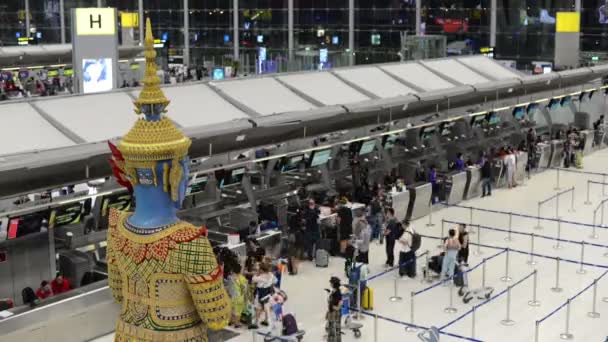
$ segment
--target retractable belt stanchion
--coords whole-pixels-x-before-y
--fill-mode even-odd
[[[533,290],[532,301],[531,299],[528,303],[529,306],[535,307],[540,306],[540,302],[537,298],[538,272],[537,270],[534,271],[533,282]]]
[[[559,214],[560,204],[560,198],[559,193],[556,198],[556,202],[555,215],[555,219],[559,219],[560,218]]]
[[[476,234],[475,230],[472,228],[474,227],[473,220],[473,213],[474,209],[475,208],[471,207],[469,209],[469,225],[471,229],[469,230],[469,234],[472,235]],[[476,233],[479,233],[480,228],[478,228],[478,232]]]
[[[560,242],[561,240],[561,219],[558,218],[557,222],[558,226],[557,229],[557,233],[556,244],[552,247],[555,249],[559,249],[563,248],[563,247]]]
[[[560,190],[560,169],[558,168],[556,168],[556,187],[555,185],[554,190]]]
[[[471,319],[472,319],[471,328],[471,336],[474,340],[475,336],[476,324],[476,306],[473,306],[472,310],[472,314]]]
[[[602,193],[605,197],[606,195],[606,174],[603,175],[603,180],[601,181],[605,184],[602,185]]]
[[[506,318],[500,322],[502,323],[500,324],[507,326],[511,326],[515,324],[515,323],[511,318],[511,292],[512,286],[509,286],[507,289],[506,310]]]
[[[402,296],[401,298],[398,294],[398,282],[400,279],[400,277],[396,276],[394,280],[394,295],[389,298],[390,301],[393,302],[397,302],[402,300]]]
[[[541,211],[541,202],[538,202],[537,207],[537,225],[533,228],[537,230],[542,230],[543,228],[541,225],[541,215],[540,217]]]
[[[484,258],[482,264],[482,284],[481,288],[484,289],[485,289],[486,285],[486,266],[487,260],[488,259]]]
[[[437,247],[438,248],[443,248],[442,240],[445,236],[445,219],[442,219],[441,224],[441,239],[439,239],[439,243]]]
[[[566,310],[566,315],[565,328],[565,332],[561,334],[560,333],[560,338],[564,340],[569,340],[573,339],[574,335],[570,333],[570,323],[571,303],[571,299],[567,299]]]
[[[586,274],[586,270],[584,268],[584,264],[585,246],[585,241],[581,241],[581,248],[580,263],[580,267],[577,271],[578,274]]]
[[[453,304],[454,288],[453,277],[448,280],[450,282],[449,301],[449,306],[444,309],[444,312],[450,314],[456,313],[457,312],[457,308],[455,308]]]
[[[597,278],[593,283],[593,290],[592,309],[589,313],[588,311],[588,317],[593,318],[599,318],[601,313],[597,312],[596,304],[597,306]]]
[[[575,199],[575,187],[572,187],[571,190],[571,206],[569,212],[576,212],[576,211],[574,207]]]
[[[378,342],[378,315],[376,314],[374,314],[374,342]]]
[[[507,237],[504,238],[505,241],[508,242],[512,241],[512,223],[513,213],[511,212],[507,215],[509,215],[509,222],[508,233]]]
[[[418,330],[415,326],[415,322],[414,318],[415,308],[414,300],[415,294],[414,292],[411,292],[410,297],[410,324],[412,325],[407,326],[405,330],[408,332],[415,332]]]
[[[556,259],[556,271],[555,286],[552,288],[550,289],[554,292],[559,293],[563,291],[563,290],[560,286],[560,259],[558,256]]]
[[[590,205],[593,203],[590,200],[590,188],[591,182],[589,179],[587,182],[587,194],[586,201],[583,203],[586,205]]]
[[[364,316],[360,315],[361,311],[361,304],[362,298],[361,287],[361,283],[360,279],[357,283],[356,295],[357,309],[357,310],[353,318],[357,320],[363,319],[363,317]]]
[[[430,208],[429,215],[429,220],[427,224],[426,225],[427,227],[431,227],[435,226],[435,225],[432,220],[433,220],[433,206],[432,199],[429,204],[429,210]]]
[[[536,265],[536,261],[534,260],[534,256],[535,238],[535,234],[531,234],[530,237],[530,248],[529,259],[527,262],[528,265]]]
[[[599,236],[598,235],[596,230],[597,226],[597,210],[594,210],[593,219],[593,229],[592,234],[588,237],[591,239],[598,239]]]
[[[477,236],[477,250],[473,253],[476,255],[482,255],[483,253],[481,249],[481,229],[479,226]]]
[[[510,249],[508,248],[506,249],[505,266],[505,276],[501,277],[501,281],[505,282],[509,282],[513,280],[512,279],[509,275],[510,257]]]
[[[535,323],[535,332],[534,336],[535,334],[534,342],[539,342],[539,333],[540,323],[541,322],[537,321]]]
[[[256,342],[256,338],[257,332],[258,331],[254,330],[252,332],[252,342]]]

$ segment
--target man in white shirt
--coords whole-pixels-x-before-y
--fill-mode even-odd
[[[415,251],[412,251],[411,246],[412,248],[414,229],[410,226],[409,222],[406,222],[403,234],[402,233],[400,237],[395,245],[395,251],[399,253],[399,272],[400,276],[406,275],[411,278],[414,278],[416,275],[416,260]]]

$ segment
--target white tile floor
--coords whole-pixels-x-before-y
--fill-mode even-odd
[[[538,270],[538,297],[542,306],[532,308],[527,304],[532,295],[532,278],[512,289],[511,317],[515,322],[515,326],[507,327],[500,324],[506,315],[506,295],[501,297],[477,309],[475,338],[485,341],[534,341],[535,321],[545,316],[592,282],[607,270],[595,267],[585,267],[587,274],[577,274],[578,264],[562,262],[560,284],[564,292],[556,293],[549,289],[555,286],[556,261],[539,257],[535,267],[526,264],[527,255],[510,252],[510,272],[513,282],[507,283],[498,280],[505,272],[505,257],[500,255],[487,263],[487,286],[493,286],[498,293],[536,269]],[[301,328],[306,330],[305,341],[322,341],[324,333],[325,293],[329,277],[335,275],[343,277],[343,260],[334,258],[327,269],[318,269],[307,263],[302,265],[298,276],[285,278],[282,285],[289,295],[286,311],[295,312]],[[462,205],[532,215],[536,215],[537,202],[553,195],[556,178],[556,171],[546,171],[533,177],[525,186],[520,186],[513,190],[496,190],[490,198],[467,201]],[[586,316],[592,305],[592,291],[587,291],[572,302],[570,331],[574,336],[574,341],[605,341],[608,335],[608,304],[600,299],[608,296],[608,274],[598,285],[597,309],[602,318],[593,319]],[[375,313],[396,320],[409,322],[410,316],[410,293],[424,288],[429,285],[418,280],[398,280],[398,290],[404,301],[394,303],[388,299],[393,293],[395,274],[387,274],[369,283],[375,292]],[[441,326],[455,319],[480,301],[465,304],[455,295],[455,306],[459,311],[454,314],[443,313],[449,301],[449,287],[440,286],[415,297],[415,323],[425,326]],[[592,205],[584,205],[588,179],[602,181],[601,177],[562,172],[560,176],[561,189],[575,187],[575,212],[569,212],[570,200],[566,195],[562,198],[559,214],[563,220],[592,223],[594,209],[602,199],[600,186],[593,186],[591,192]],[[362,337],[356,340],[350,332],[342,340],[346,342],[407,341],[418,341],[415,335],[404,331],[404,326],[379,319],[375,340],[373,318],[365,317]],[[469,222],[469,211],[459,208],[437,210],[433,216],[434,227],[427,227],[428,217],[414,222],[414,226],[422,235],[437,236],[441,235],[441,219]],[[482,230],[480,239],[483,244],[526,251],[530,249],[530,237],[514,234],[511,242],[504,241],[505,233]],[[560,251],[553,248],[554,241],[536,238],[535,251],[540,254],[578,261],[580,257],[580,245],[565,243]],[[562,238],[608,245],[608,230],[599,228],[599,239],[590,241],[591,228],[562,223],[561,230]],[[565,308],[541,324],[539,341],[560,341],[559,334],[565,331]],[[543,230],[534,230],[535,220],[513,216],[512,229],[516,231],[556,236],[557,222],[542,221]],[[474,211],[473,223],[504,229],[508,228],[508,216]],[[584,160],[585,171],[608,172],[608,150],[595,153]],[[602,256],[608,249],[588,246],[585,251],[585,262],[608,266],[608,257]],[[472,321],[470,315],[445,329],[446,332],[472,337]],[[383,271],[384,247],[375,245],[370,254],[372,275]],[[482,248],[483,255],[471,255],[470,264],[475,265],[499,250]],[[481,267],[469,274],[471,287],[481,284]],[[437,239],[423,239],[423,250],[429,250],[436,255]],[[555,217],[555,201],[550,201],[542,211],[541,216]],[[244,333],[230,342],[249,342],[254,340],[250,331]],[[460,339],[442,335],[440,341],[455,341]],[[113,336],[109,335],[95,341],[101,342],[111,341]],[[476,242],[480,235],[472,235],[472,241]],[[424,261],[419,259],[418,266],[422,267]],[[608,225],[608,216],[603,224]]]

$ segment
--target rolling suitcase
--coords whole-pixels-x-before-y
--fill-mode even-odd
[[[315,264],[317,267],[321,267],[325,268],[329,266],[329,253],[325,250],[321,249],[317,249],[315,256]]]
[[[373,306],[374,298],[373,289],[369,287],[365,287],[363,291],[361,305],[362,309],[367,310],[373,310]]]

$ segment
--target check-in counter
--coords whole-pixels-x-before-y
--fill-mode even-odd
[[[427,182],[420,182],[408,187],[408,190],[410,194],[410,204],[408,210],[408,220],[414,220],[425,216],[430,213],[430,205],[432,193],[432,184]]]
[[[402,220],[406,219],[410,202],[410,194],[407,189],[403,189],[403,191],[392,191],[387,195],[391,196],[392,206],[395,212],[395,216],[398,220]]]
[[[526,168],[528,160],[528,154],[527,152],[523,152],[519,151],[517,155],[517,160],[515,174],[515,179],[517,183],[523,182],[526,176]]]
[[[464,198],[466,199],[470,199],[478,197],[481,195],[481,170],[477,165],[472,167],[468,167],[466,171],[466,175],[467,177]]]
[[[595,136],[595,131],[591,130],[583,130],[582,132],[581,130],[581,135],[583,146],[583,155],[587,155],[593,152],[593,147]]]
[[[494,187],[497,188],[501,188],[506,186],[507,185],[506,178],[506,167],[504,161],[504,157],[498,157],[494,159],[494,162],[492,166],[493,170],[493,174],[495,177],[495,182]]]
[[[555,168],[563,167],[562,166],[563,162],[564,142],[565,141],[559,140],[553,140],[551,143],[551,158],[550,167]]]
[[[536,165],[538,165],[538,169],[546,169],[550,167],[551,157],[551,145],[546,143],[539,143],[537,146],[538,160]]]
[[[456,171],[452,172],[446,176],[446,181],[451,184],[445,198],[446,202],[450,205],[459,204],[464,198],[465,191],[467,182],[467,171]]]

